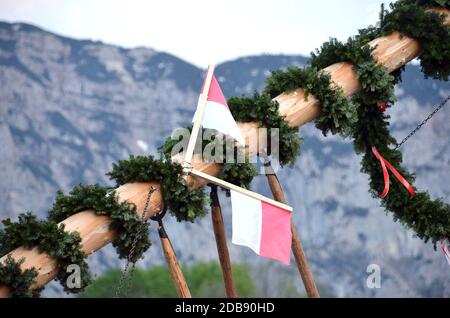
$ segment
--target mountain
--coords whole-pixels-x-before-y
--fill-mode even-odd
[[[111,184],[105,175],[115,161],[126,158],[131,154],[154,154],[163,140],[174,128],[188,124],[193,114],[202,80],[202,70],[172,55],[146,48],[126,49],[98,42],[65,38],[27,24],[0,23],[0,219],[16,217],[20,213],[31,209],[42,217],[51,206],[58,188],[66,192],[79,183]],[[450,297],[450,270],[442,254],[415,237],[379,207],[379,201],[369,196],[367,176],[360,173],[359,158],[353,153],[351,142],[336,136],[324,137],[310,124],[300,128],[305,144],[295,167],[282,169],[279,174],[289,202],[294,207],[295,219],[314,273],[323,294],[341,297]],[[443,197],[448,203],[450,194],[449,172],[450,168],[450,113],[445,108],[402,147],[406,167],[417,174],[417,187],[429,190],[434,197]],[[390,110],[393,134],[400,140],[450,92],[448,83],[424,79],[417,65],[408,65],[403,81],[396,89],[399,101]],[[307,58],[300,56],[248,56],[218,65],[216,73],[227,96],[249,94],[262,88],[269,71],[293,65],[305,65]],[[181,262],[218,259],[209,216],[193,224],[180,224],[171,219],[166,220],[167,229]],[[249,249],[229,244],[232,260],[250,262],[261,290],[268,296],[283,296],[283,290],[293,285],[302,288],[295,266],[286,267],[254,255]],[[109,246],[89,258],[91,269],[97,274],[121,264]],[[152,231],[153,246],[139,266],[164,263],[154,225]],[[381,289],[369,289],[366,285],[368,264],[378,264],[381,270]],[[222,195],[227,235],[231,235],[229,199]],[[253,187],[259,192],[269,194],[264,177],[256,177]],[[44,291],[47,296],[62,295],[58,286],[52,284]]]

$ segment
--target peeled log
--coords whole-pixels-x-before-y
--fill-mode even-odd
[[[63,221],[68,232],[78,231],[82,239],[82,250],[88,254],[93,253],[114,240],[117,234],[110,227],[111,220],[105,216],[96,216],[92,210],[87,210],[76,214]],[[417,41],[400,35],[397,31],[392,34],[374,40],[369,44],[375,46],[374,56],[378,63],[386,67],[390,72],[401,67],[416,57],[420,54],[420,47]],[[279,114],[285,116],[289,126],[298,127],[316,118],[320,113],[320,104],[311,94],[305,102],[303,89],[298,89],[292,92],[281,94],[274,99],[279,103]],[[22,269],[35,268],[39,274],[33,289],[42,287],[56,277],[59,270],[55,261],[45,253],[38,253],[36,249],[27,249],[20,247],[0,258],[1,263],[10,255],[17,260],[25,258]],[[340,86],[348,97],[361,89],[351,63],[335,63],[323,70],[329,72],[334,83]],[[136,183],[123,185],[116,190],[121,202],[127,201],[136,205],[138,212],[142,211],[150,186],[160,189],[159,184],[153,182],[149,183]],[[163,201],[159,190],[152,195],[146,219],[162,211]],[[192,164],[195,169],[217,176],[221,168],[220,164],[204,163],[197,159]],[[245,138],[251,140],[257,139],[257,123],[238,123]],[[187,179],[193,182],[191,189],[198,188],[206,184],[206,181],[195,177]],[[450,17],[449,10],[441,9],[434,9],[438,12],[446,15],[445,25],[450,25]],[[8,287],[0,286],[0,297],[10,297],[10,291]],[[253,155],[256,151],[252,150],[249,155]]]

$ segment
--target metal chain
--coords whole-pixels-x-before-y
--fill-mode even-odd
[[[397,150],[399,148],[411,137],[424,125],[447,103],[450,99],[450,95],[448,95],[439,105],[435,110],[431,113],[412,131],[399,143],[396,144],[396,148],[393,150]]]
[[[132,258],[133,258],[138,240],[144,224],[146,223],[145,219],[145,215],[148,209],[150,201],[151,195],[157,190],[151,186],[148,193],[143,211],[141,215],[141,224],[137,227],[136,231],[129,254],[127,258],[127,261],[125,266],[121,273],[120,281],[115,294],[115,298],[119,298],[120,292],[123,288],[125,281],[128,275],[127,286],[125,294],[125,297],[128,298],[128,293],[130,288],[132,276],[135,268],[135,262],[132,262]],[[132,266],[130,271],[128,274],[128,269],[131,262]]]

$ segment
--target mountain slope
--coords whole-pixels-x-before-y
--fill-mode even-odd
[[[126,49],[97,42],[64,38],[27,24],[0,23],[0,171],[0,218],[13,217],[26,210],[33,210],[41,216],[50,208],[56,191],[60,189],[67,191],[80,182],[110,184],[104,174],[111,169],[112,162],[130,155],[155,153],[157,147],[174,128],[188,124],[193,114],[202,80],[202,70],[169,54],[145,48]],[[449,270],[442,255],[433,251],[432,246],[414,238],[411,233],[385,215],[377,200],[368,195],[367,177],[359,172],[359,158],[354,155],[350,142],[337,137],[325,138],[310,124],[300,128],[305,141],[301,156],[294,167],[283,169],[279,174],[289,201],[294,208],[296,221],[315,275],[319,283],[336,296],[438,296],[450,296]],[[406,167],[417,173],[417,186],[449,201],[450,185],[447,181],[450,164],[449,146],[450,112],[445,108],[403,147]],[[407,66],[403,82],[397,89],[398,103],[389,111],[392,116],[392,131],[400,140],[450,91],[448,83],[424,80],[417,66]],[[302,56],[253,56],[227,62],[217,66],[216,73],[227,96],[249,94],[261,89],[270,70],[307,63]],[[181,261],[188,262],[217,258],[210,219],[206,217],[194,224],[178,224],[171,219],[167,221],[167,228]],[[287,268],[256,256],[247,249],[229,244],[233,260],[245,260],[251,263],[263,289],[278,282],[277,276],[297,283],[299,279],[294,265]],[[109,246],[89,259],[93,271],[99,273],[120,263]],[[369,290],[366,285],[366,267],[372,263],[380,265],[382,273],[382,288]],[[154,246],[142,262],[142,266],[164,262],[153,230]],[[265,194],[269,193],[264,179],[261,175],[254,181],[254,189]],[[231,224],[228,198],[222,197],[228,236]],[[48,295],[57,295],[60,289],[53,287],[46,290]],[[277,297],[269,288],[267,294]]]

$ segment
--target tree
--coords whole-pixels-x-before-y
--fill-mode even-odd
[[[170,274],[166,266],[155,266],[149,269],[142,269],[136,268],[133,275],[129,292],[129,297],[147,297],[151,298],[166,297],[178,297],[170,276]],[[225,297],[225,293],[221,270],[218,262],[202,262],[191,266],[182,268],[193,297]],[[121,273],[120,270],[112,270],[96,278],[94,283],[77,296],[84,298],[106,298],[115,296],[115,291],[119,282]],[[244,297],[248,297],[255,296],[255,284],[250,274],[250,270],[248,266],[243,264],[233,264],[233,272],[239,296]],[[122,290],[126,290],[126,283]]]

